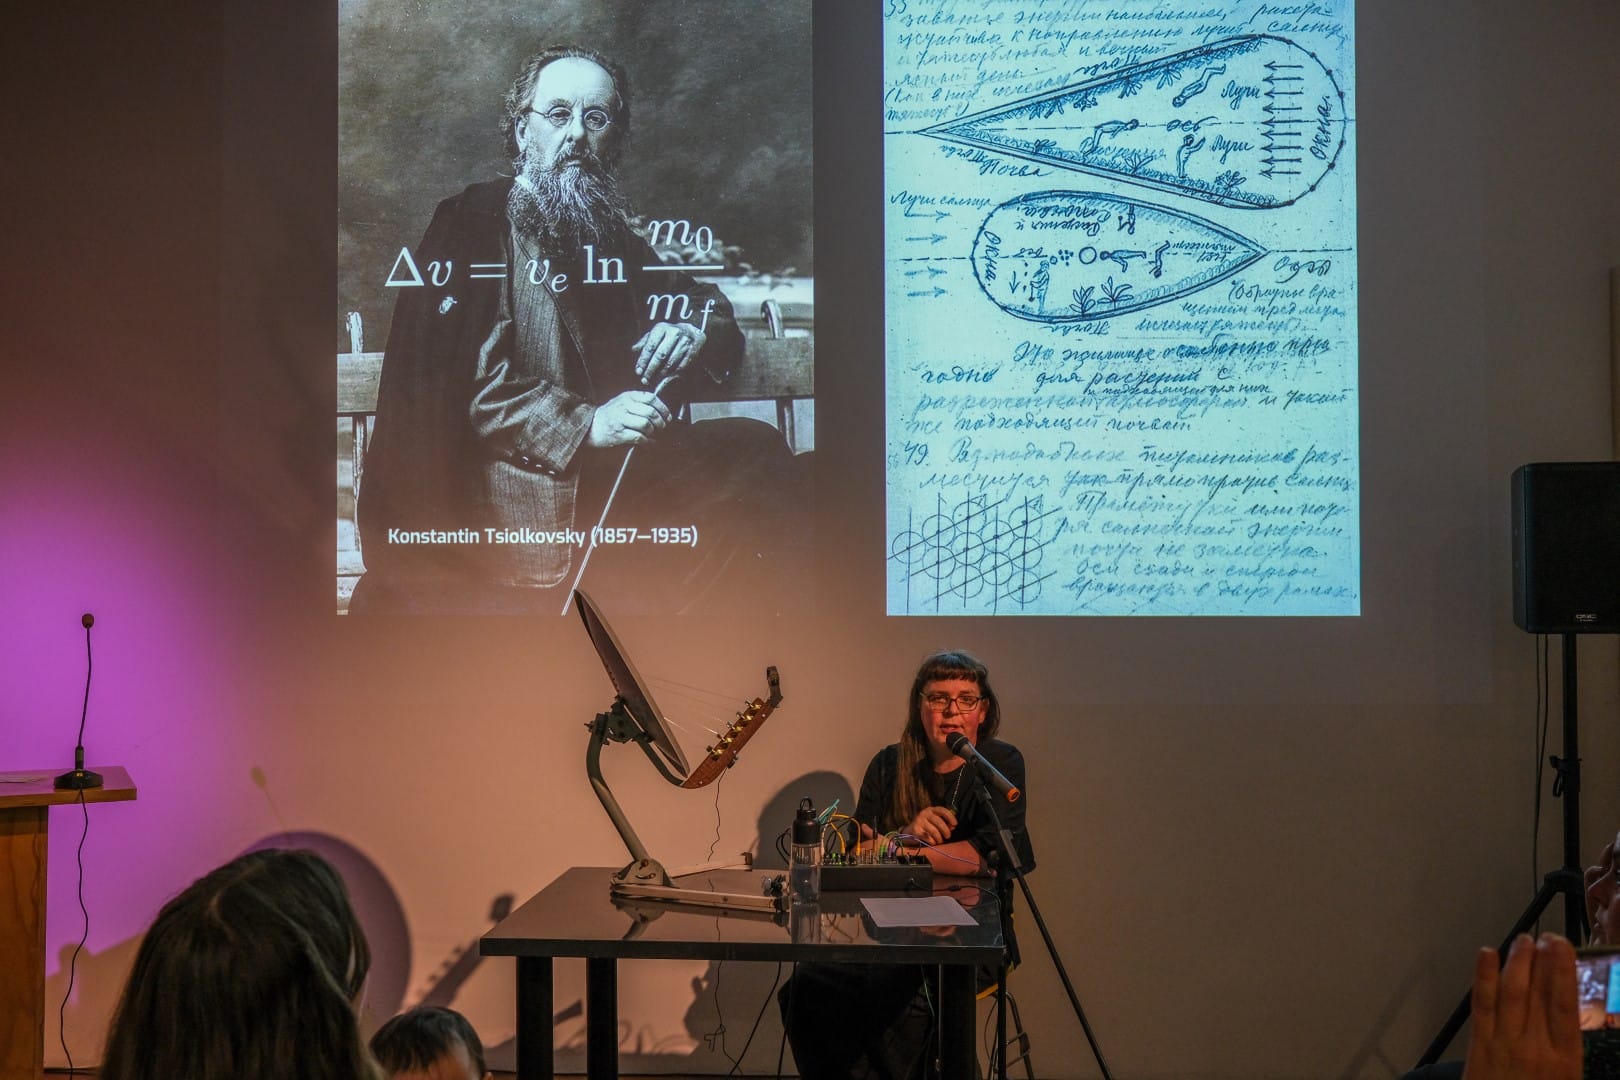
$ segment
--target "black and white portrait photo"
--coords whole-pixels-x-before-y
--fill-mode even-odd
[[[814,399],[810,4],[719,0],[496,2],[479,5],[344,3],[339,6],[338,393],[338,610],[353,613],[563,613],[577,587],[614,613],[726,613],[771,592],[773,605],[791,605],[806,576],[813,542],[799,523],[812,494]]]

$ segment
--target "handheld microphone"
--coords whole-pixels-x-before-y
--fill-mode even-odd
[[[946,741],[949,749],[970,764],[977,766],[986,783],[1004,796],[1008,803],[1017,802],[1021,796],[1021,790],[1010,782],[1000,771],[978,752],[975,746],[962,733],[958,732],[949,736]]]

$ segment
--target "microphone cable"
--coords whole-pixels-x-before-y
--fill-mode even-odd
[[[79,1071],[74,1065],[65,1037],[65,1008],[71,996],[76,976],[76,960],[87,943],[90,926],[89,914],[83,895],[84,875],[83,850],[88,832],[88,810],[84,791],[82,787],[79,792],[79,802],[83,816],[82,831],[76,854],[78,872],[77,895],[83,918],[83,932],[70,960],[70,976],[59,1011],[59,1040],[68,1064],[68,1075],[78,1075]],[[77,744],[82,745],[93,666],[90,636],[91,617],[87,614],[84,619],[87,664],[85,689]]]

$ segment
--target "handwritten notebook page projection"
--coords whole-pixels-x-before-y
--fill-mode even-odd
[[[1357,615],[1360,609],[1357,287],[1352,0],[1328,0],[1299,15],[1268,14],[1250,0],[1176,8],[1151,0],[890,0],[885,13],[887,612],[899,615]]]

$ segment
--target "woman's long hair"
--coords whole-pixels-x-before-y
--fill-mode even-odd
[[[101,1080],[370,1080],[380,1075],[361,1038],[355,1010],[370,964],[369,949],[336,870],[309,851],[265,850],[246,854],[201,878],[165,906],[144,938],[114,1016],[100,1073]]]
[[[978,731],[978,739],[992,738],[998,733],[1000,720],[999,703],[991,686],[986,666],[971,654],[960,651],[945,651],[929,656],[921,665],[911,688],[906,724],[898,745],[898,765],[893,794],[882,824],[885,830],[901,829],[931,803],[927,782],[933,767],[922,722],[922,692],[927,683],[940,680],[961,679],[977,682],[983,700],[984,716]]]

